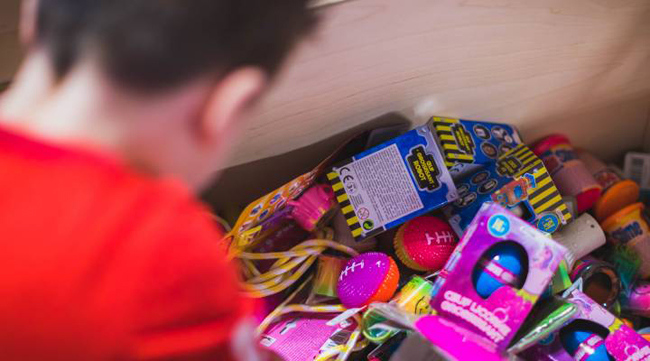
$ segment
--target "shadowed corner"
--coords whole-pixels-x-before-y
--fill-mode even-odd
[[[8,82],[0,82],[0,93],[4,92],[9,86],[10,83]]]
[[[350,1],[352,0],[312,0],[310,7],[315,8],[327,6],[341,3]]]
[[[347,140],[356,135],[368,130],[391,126],[402,127],[406,131],[411,125],[410,120],[397,113],[387,113],[314,144],[283,154],[232,167],[225,170],[218,180],[207,189],[202,198],[221,215],[226,217],[231,216],[235,218],[240,210],[249,203],[284,184],[289,180],[312,169]]]

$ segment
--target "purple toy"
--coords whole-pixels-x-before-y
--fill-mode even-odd
[[[624,309],[631,313],[642,316],[646,317],[650,317],[650,282],[645,281],[641,281],[636,284],[632,290],[629,295],[626,303],[624,303]]]
[[[339,282],[337,288],[338,295],[343,305],[349,308],[355,308],[365,306],[373,302],[385,302],[391,299],[397,288],[399,279],[399,272],[395,261],[390,257],[382,253],[376,252],[368,252],[349,260],[339,277]]]

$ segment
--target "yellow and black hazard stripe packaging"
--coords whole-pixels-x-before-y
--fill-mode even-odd
[[[518,130],[513,126],[506,124],[433,116],[429,122],[429,126],[434,132],[437,141],[442,150],[445,162],[454,180],[460,179],[481,169],[493,163],[500,157],[522,143]]]
[[[393,139],[358,154],[334,166],[327,175],[339,204],[354,237],[358,241],[374,236],[386,230],[400,225],[407,221],[453,202],[457,197],[456,187],[446,166],[440,149],[436,142],[432,129],[427,125],[423,125]]]
[[[572,216],[543,163],[526,145],[520,144],[500,157],[496,161],[484,168],[466,176],[456,181],[459,198],[449,207],[444,210],[449,222],[458,234],[462,235],[484,202],[493,202],[501,205],[547,234],[552,234],[570,221]]]

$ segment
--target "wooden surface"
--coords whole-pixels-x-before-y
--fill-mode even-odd
[[[18,17],[20,0],[0,0],[0,85],[10,80],[14,73],[18,65],[20,57],[20,49],[18,39]]]
[[[650,0],[357,0],[326,8],[325,21],[318,35],[302,48],[250,123],[231,164],[240,164],[294,150],[352,128],[388,111],[400,111],[418,123],[424,121],[424,113],[508,122],[518,125],[528,142],[551,131],[564,131],[579,145],[593,150],[601,156],[614,160],[627,149],[647,145],[650,151],[650,134],[645,131],[650,111]],[[20,54],[16,38],[18,0],[0,0],[0,83],[10,78],[16,67]]]
[[[566,132],[577,145],[591,149],[604,158],[615,159],[628,149],[642,146],[650,107],[650,1],[642,0],[357,0],[328,9],[328,16],[319,35],[302,49],[248,127],[246,138],[240,145],[232,164],[238,164],[290,151],[350,128],[385,112],[397,110],[412,118],[416,104],[420,114],[433,114],[509,122],[519,126],[528,142],[552,131]]]

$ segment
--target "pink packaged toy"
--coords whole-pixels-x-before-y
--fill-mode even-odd
[[[262,335],[260,342],[263,346],[267,347],[286,360],[312,360],[320,354],[330,348],[345,344],[356,327],[355,321],[343,321],[341,324],[330,326],[327,323],[333,316],[322,315],[318,316],[309,315],[304,317],[289,317],[276,324],[271,326],[266,333]]]
[[[438,316],[426,316],[421,318],[415,323],[415,327],[426,339],[432,343],[438,353],[445,357],[446,360],[470,360],[493,361],[507,361],[505,355],[498,350],[495,345],[476,334]]]
[[[569,292],[568,301],[577,306],[578,312],[558,331],[521,355],[525,360],[569,361],[573,360],[588,361],[612,360],[623,361],[633,361],[650,360],[650,343],[604,308],[577,289]]]
[[[486,203],[481,208],[438,278],[434,285],[432,306],[440,316],[483,337],[490,342],[494,343],[497,350],[503,351],[508,347],[527,316],[553,277],[567,250],[527,223],[497,204]]]

